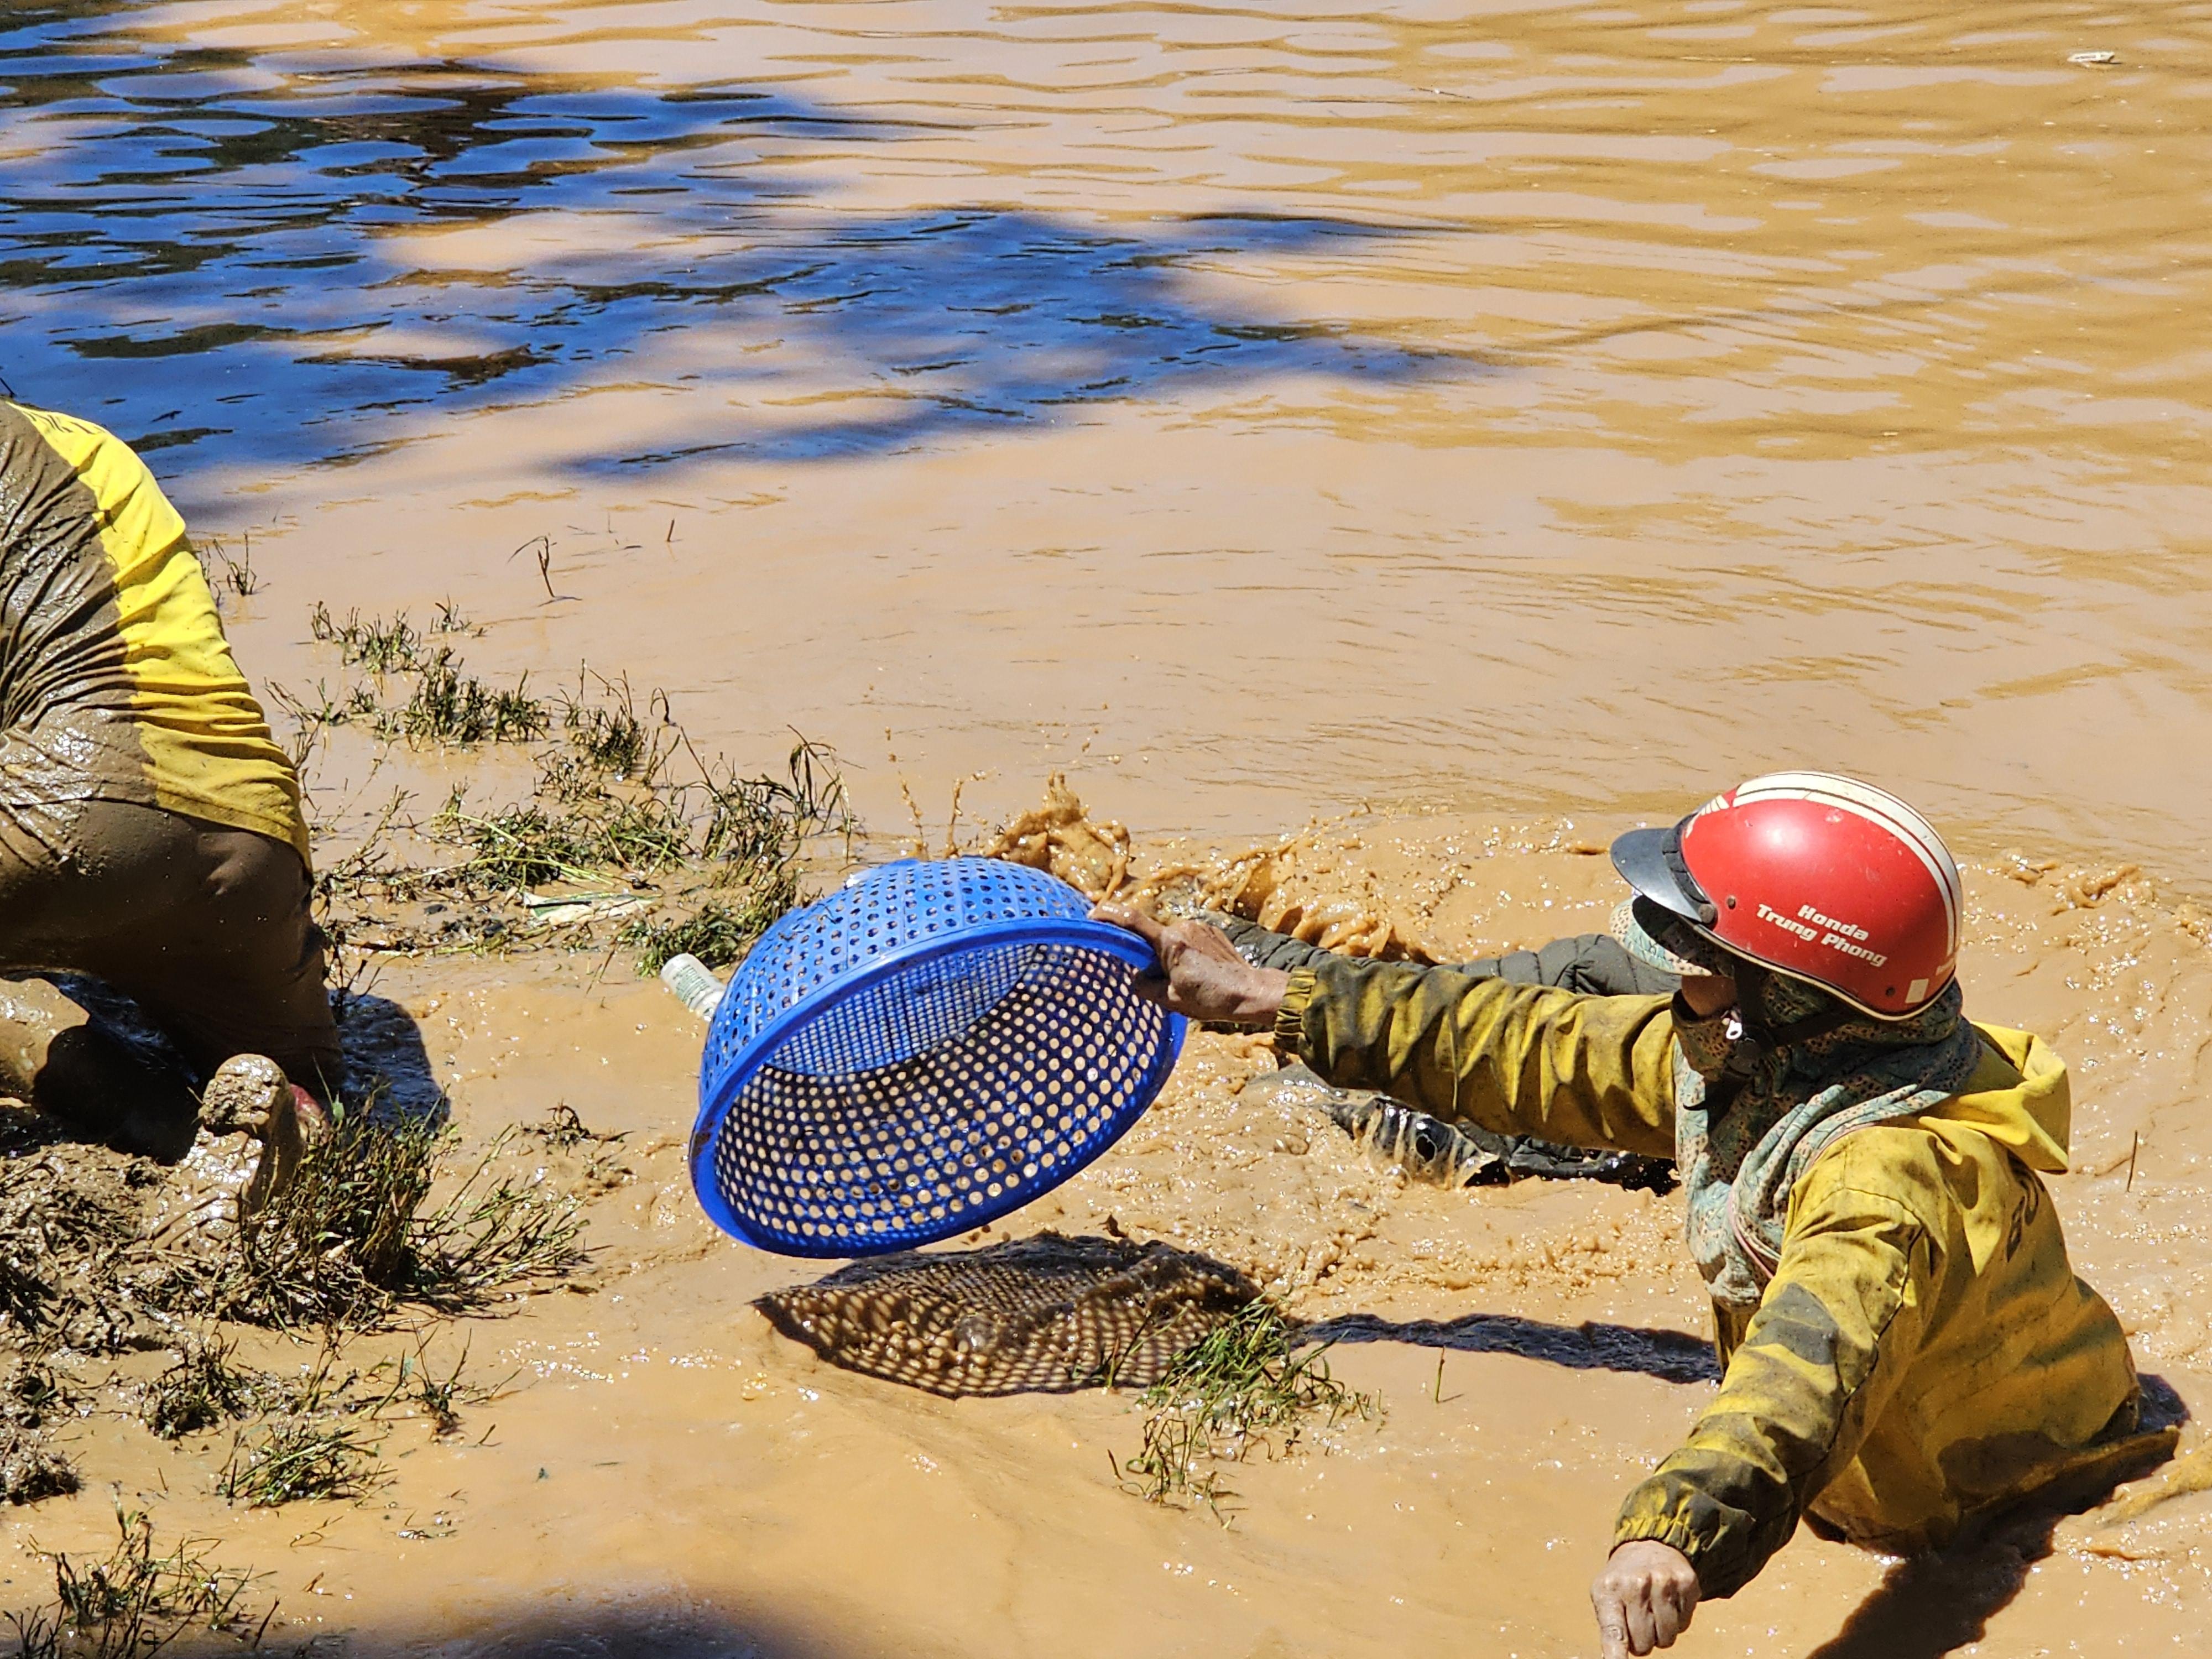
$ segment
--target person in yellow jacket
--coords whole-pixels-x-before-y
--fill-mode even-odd
[[[1635,893],[1615,924],[1632,951],[1681,975],[1674,996],[1596,996],[1416,966],[1322,958],[1290,974],[1254,967],[1204,922],[1162,923],[1121,906],[1097,912],[1146,936],[1160,958],[1152,994],[1194,1018],[1272,1025],[1285,1048],[1334,1085],[1382,1091],[1422,1110],[1492,1130],[1676,1158],[1686,1193],[1687,1244],[1712,1296],[1723,1381],[1682,1445],[1628,1494],[1592,1595],[1607,1659],[1671,1645],[1702,1597],[1729,1596],[1756,1575],[1800,1522],[1890,1552],[1942,1547],[2027,1501],[2076,1505],[2171,1455],[2174,1430],[2142,1427],[2137,1377],[2118,1319],[2073,1271],[2042,1176],[2065,1170],[2069,1099],[2064,1065],[2033,1035],[1966,1022],[1954,972],[1964,901],[1955,866],[1933,828],[1896,798],[1848,779],[1792,772],[1752,780],[1669,829],[1632,832],[1614,844],[1613,861]]]
[[[338,1077],[339,1047],[324,984],[324,942],[309,918],[309,849],[298,780],[233,659],[182,520],[134,452],[97,424],[0,400],[0,974],[77,971],[124,991],[168,1033],[204,1078],[242,1055],[265,1057],[232,1073],[267,1079],[272,1060],[293,1087],[265,1103],[289,1142],[319,1113]],[[126,1149],[174,1158],[191,1146],[199,1106],[187,1079],[156,1072],[22,981],[0,991],[0,1086]]]

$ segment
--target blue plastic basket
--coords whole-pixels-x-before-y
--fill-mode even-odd
[[[838,892],[784,917],[761,939],[734,975],[713,1018],[701,1066],[701,1110],[690,1144],[691,1179],[708,1216],[740,1240],[781,1254],[822,1258],[866,1255],[915,1247],[978,1227],[1058,1186],[1111,1146],[1152,1103],[1181,1050],[1184,1021],[1136,994],[1134,979],[1154,964],[1150,946],[1124,930],[1087,920],[1088,901],[1051,875],[998,860],[899,861],[862,874]]]

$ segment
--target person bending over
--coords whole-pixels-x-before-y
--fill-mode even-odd
[[[310,920],[308,846],[297,777],[234,661],[181,520],[135,453],[102,428],[66,416],[0,400],[0,975],[81,972],[129,994],[204,1077],[218,1069],[265,1098],[255,1127],[294,1156],[338,1079],[339,1044],[325,989],[323,940]],[[123,1149],[173,1160],[191,1146],[200,1107],[185,1078],[161,1072],[91,1026],[41,984],[0,984],[0,1088]]]
[[[2042,1175],[2064,1170],[2070,1099],[2064,1065],[2034,1036],[1966,1021],[1954,972],[1963,896],[1954,861],[1926,820],[1885,792],[1826,774],[1787,773],[1752,779],[1668,829],[1632,831],[1613,843],[1613,861],[1632,890],[1621,933],[1636,955],[1681,975],[1674,996],[1589,996],[1436,969],[1318,957],[1289,973],[1248,963],[1218,929],[1103,905],[1096,914],[1146,937],[1160,962],[1147,989],[1173,1009],[1204,1019],[1273,1026],[1285,1048],[1335,1085],[1379,1090],[1447,1121],[1676,1159],[1686,1194],[1686,1241],[1713,1302],[1723,1382],[1683,1443],[1627,1495],[1592,1596],[1607,1659],[1671,1645],[1701,1598],[1729,1596],[1755,1576],[1803,1518],[1826,1534],[1895,1553],[1946,1546],[2026,1501],[2076,1506],[2171,1455],[2175,1431],[2141,1428],[2138,1380],[2117,1317],[2073,1272]]]

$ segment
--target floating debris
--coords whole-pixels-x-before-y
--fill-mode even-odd
[[[1325,1356],[1330,1342],[1313,1340],[1308,1331],[1265,1299],[1253,1301],[1182,1353],[1142,1397],[1146,1413],[1139,1452],[1113,1465],[1125,1489],[1153,1503],[1170,1504],[1186,1498],[1203,1502],[1227,1525],[1222,1501],[1235,1496],[1214,1465],[1243,1461],[1257,1447],[1271,1458],[1290,1454],[1310,1424],[1333,1428],[1348,1419],[1377,1419],[1382,1413],[1376,1396],[1348,1389],[1332,1376]]]

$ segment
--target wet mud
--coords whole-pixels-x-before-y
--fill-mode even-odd
[[[734,951],[757,916],[702,874],[479,881],[524,811],[569,806],[528,744],[438,738],[603,672],[748,775],[779,776],[796,730],[837,751],[866,857],[990,847],[1099,891],[1229,909],[1328,949],[1454,962],[1602,928],[1615,897],[1604,842],[1776,764],[1863,772],[1928,809],[1968,866],[1967,1012],[2044,1035],[2074,1068],[2074,1170],[2051,1183],[2074,1258],[2187,1419],[2177,1461],[2103,1505],[1936,1562],[1892,1563],[1801,1533],[1744,1595],[1701,1608],[1686,1653],[1850,1656],[2193,1651],[2212,1599],[2204,1413],[2212,1407],[2212,951],[2200,753],[2212,731],[2212,618],[2196,599],[2212,358],[2189,343],[2206,303],[2202,9],[2121,16],[1983,0],[1941,10],[1651,6],[1441,14],[662,4],[57,0],[0,18],[0,376],[135,440],[193,520],[238,657],[304,757],[338,930],[351,1089],[453,1132],[432,1207],[476,1164],[574,1203],[589,1259],[470,1311],[404,1304],[329,1356],[317,1328],[169,1327],[110,1294],[179,1177],[8,1117],[0,1295],[51,1310],[36,1346],[9,1310],[0,1460],[28,1498],[58,1458],[80,1486],[0,1509],[0,1610],[50,1600],[52,1562],[115,1551],[118,1503],[240,1573],[266,1649],[453,1656],[1589,1653],[1586,1591],[1621,1490],[1673,1445],[1713,1385],[1675,1197],[1599,1182],[1422,1182],[1273,1079],[1264,1040],[1197,1032],[1160,1103],[1104,1158],[963,1252],[1059,1233],[1203,1256],[1334,1337],[1331,1366],[1384,1408],[1237,1467],[1233,1516],[1146,1504],[1115,1480],[1142,1427],[1126,1390],[947,1398],[830,1364],[754,1308],[802,1271],[714,1235],[687,1189],[697,1022],[634,966],[663,924]],[[143,1401],[180,1367],[212,1388],[209,1340],[228,1341],[247,1414],[160,1435]],[[239,1473],[307,1424],[353,1493],[258,1504]],[[586,785],[585,835],[676,832],[613,773]],[[477,680],[380,669],[396,612]]]
[[[343,1641],[344,1651],[528,1652],[665,1638],[680,1652],[1188,1651],[1384,1653],[1418,1638],[1565,1655],[1587,1650],[1583,1588],[1622,1487],[1682,1431],[1714,1382],[1701,1288],[1683,1256],[1674,1198],[1582,1181],[1445,1189],[1374,1159],[1299,1090],[1254,1088],[1277,1068],[1264,1039],[1198,1032],[1161,1103],[1096,1165],[1027,1211],[948,1247],[944,1266],[1069,1247],[1218,1264],[1328,1339],[1334,1375],[1381,1399],[1382,1417],[1313,1431],[1282,1455],[1236,1464],[1229,1526],[1206,1510],[1148,1504],[1116,1479],[1141,1444],[1144,1413],[1127,1389],[946,1398],[837,1364],[750,1305],[764,1297],[858,1315],[830,1344],[862,1354],[875,1334],[865,1282],[793,1291],[806,1270],[715,1236],[690,1197],[682,1155],[698,1026],[657,984],[598,968],[600,952],[541,946],[484,957],[398,951],[379,958],[378,994],[404,1012],[471,1146],[562,1105],[586,1138],[528,1141],[518,1164],[580,1202],[592,1255],[563,1282],[463,1321],[421,1319],[362,1342],[353,1371],[424,1348],[484,1385],[448,1432],[421,1403],[397,1402],[375,1419],[379,1476],[357,1496],[251,1509],[220,1498],[233,1432],[160,1437],[112,1412],[58,1415],[47,1432],[84,1485],[4,1516],[15,1587],[46,1582],[31,1547],[107,1550],[116,1491],[258,1574],[272,1642]],[[2194,1247],[2203,1141],[2194,1108],[2212,972],[2193,915],[2144,878],[2009,856],[1970,862],[1969,1009],[2049,1030],[2075,1066],[2077,1171],[2052,1183],[2080,1268],[2121,1310],[2141,1360],[2186,1412],[2212,1399]],[[2180,1460],[2095,1510],[1946,1563],[1899,1565],[1802,1534],[1746,1594],[1701,1611],[1696,1638],[1712,1652],[1765,1652],[1778,1626],[1803,1651],[1887,1653],[1899,1630],[1984,1631],[1978,1652],[2102,1651],[2111,1629],[2186,1646],[2206,1582],[2199,1425],[2191,1419]],[[1283,892],[1316,907],[1376,894],[1461,957],[1600,927],[1613,884],[1579,829],[1366,817],[1273,841]],[[1246,850],[1133,837],[1131,881],[1172,870],[1231,878]],[[248,1337],[256,1370],[296,1377],[319,1362],[306,1334]],[[1027,1352],[1018,1316],[974,1353]],[[1453,1577],[1448,1594],[1408,1568],[1423,1560]],[[154,1376],[172,1359],[118,1360]]]

